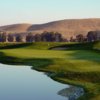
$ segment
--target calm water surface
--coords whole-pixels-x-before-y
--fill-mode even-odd
[[[32,70],[29,66],[15,66],[0,64],[0,100],[69,100],[65,97],[63,97],[57,94],[59,91],[70,86],[66,85],[59,83],[55,81],[54,81],[45,75],[43,73]]]

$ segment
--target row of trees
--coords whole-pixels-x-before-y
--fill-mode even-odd
[[[75,38],[71,37],[70,40],[70,42],[86,42],[87,41],[87,37],[86,37],[82,34],[78,34],[78,36],[77,34]]]
[[[75,35],[77,36],[73,38],[74,37],[70,37],[70,39],[68,40],[64,38],[63,37],[61,33],[56,33],[58,32],[54,33],[56,32],[44,32],[41,34],[37,34],[27,33],[29,34],[22,36],[24,35],[19,34],[13,35],[15,34],[8,34],[4,32],[2,33],[0,33],[0,42],[42,42],[40,41],[47,42],[65,42],[63,41],[68,42],[89,42],[96,41],[100,40],[100,31],[92,31],[88,32],[87,36],[85,36],[82,34]]]
[[[70,42],[87,42],[100,41],[100,31],[89,31],[87,34],[87,36],[85,36],[82,34],[80,34],[76,35],[76,38],[71,37],[70,40]]]
[[[50,32],[44,32],[41,34],[34,34],[36,35],[31,34],[31,33],[26,36],[26,42],[42,42],[40,41],[49,42],[62,42],[63,40],[63,38],[61,34],[60,33]]]
[[[44,32],[41,34],[36,34],[28,33],[28,34],[24,36],[20,34],[15,34],[17,35],[2,33],[0,35],[0,42],[42,42],[40,41],[47,42],[62,42],[63,40],[63,38],[61,34],[56,32],[57,33],[53,32]]]

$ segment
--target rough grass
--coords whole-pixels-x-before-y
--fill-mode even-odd
[[[28,43],[27,45],[23,43],[21,44],[17,44],[18,47],[17,48],[15,44],[10,44],[10,49],[8,45],[4,46],[0,51],[0,60],[2,63],[13,64],[17,64],[33,66],[32,68],[37,70],[49,72],[54,73],[54,76],[52,76],[53,79],[58,81],[70,84],[73,84],[78,86],[82,86],[85,90],[85,92],[86,92],[84,96],[79,99],[82,100],[100,100],[100,52],[98,51],[92,50],[94,47],[98,45],[98,43],[90,43],[90,45],[85,43],[86,44],[77,44],[79,43],[73,44],[74,43],[64,45],[63,43],[34,43],[32,44]],[[69,50],[64,51],[52,50],[48,50],[46,49],[51,48],[59,45],[63,45],[59,47],[70,47]],[[73,46],[74,44],[74,48]],[[4,49],[5,48],[7,49]],[[83,48],[85,49],[82,49]]]
[[[100,50],[100,42],[97,42],[94,46],[95,51],[96,50]]]

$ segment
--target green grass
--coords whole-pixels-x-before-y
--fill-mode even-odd
[[[10,49],[8,50],[0,50],[2,51],[8,56],[14,55],[13,56],[13,57],[22,58],[65,58],[66,56],[65,57],[66,53],[65,51],[61,52],[62,51],[56,51],[44,50],[40,50],[26,49]]]
[[[100,42],[98,42],[94,45],[94,49],[99,50],[100,50]]]
[[[94,47],[99,47],[99,42],[97,43],[85,43],[81,44],[75,43],[53,43],[31,43],[7,44],[0,44],[0,49],[1,47],[0,54],[0,62],[10,64],[26,65],[33,66],[32,69],[36,69],[36,70],[49,72],[54,73],[54,76],[49,76],[53,79],[60,82],[71,84],[78,86],[80,86],[84,88],[86,93],[85,94],[84,96],[79,99],[82,100],[100,100],[100,52],[98,51],[92,50],[96,48]],[[54,50],[48,50],[49,48],[58,47],[60,46],[61,47],[65,47],[69,50],[62,51]]]
[[[27,49],[36,49],[36,50],[38,49],[41,50],[39,49],[43,50],[41,49],[47,50],[48,48],[57,46],[67,44],[64,42],[45,42],[47,43],[43,42],[36,42],[34,43],[0,43],[0,49],[17,49],[21,48],[22,50],[22,48]],[[74,43],[70,43],[68,44],[72,44]]]

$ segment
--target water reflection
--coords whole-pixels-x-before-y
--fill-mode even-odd
[[[63,84],[62,84],[52,80],[42,73],[32,70],[31,69],[29,66],[16,66],[6,65],[0,64],[0,100],[68,100],[68,98],[66,97],[61,96],[57,94],[59,90],[62,90],[63,88],[67,88],[70,86]]]
[[[45,76],[44,73],[38,72],[32,69],[28,66],[16,66],[0,64],[0,100],[75,100],[79,97],[84,94],[84,92],[82,88],[80,88],[73,86],[66,85],[55,81],[50,78],[51,77],[55,75],[54,73],[45,73]]]

